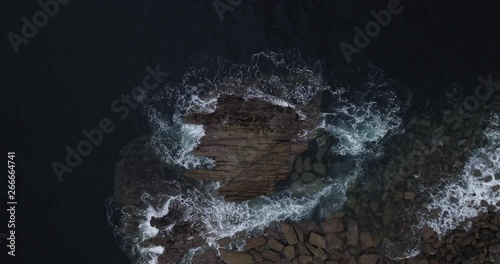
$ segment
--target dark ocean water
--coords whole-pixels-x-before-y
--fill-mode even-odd
[[[6,38],[2,41],[2,84],[5,102],[1,104],[3,136],[0,140],[1,151],[16,151],[18,163],[18,256],[3,263],[128,263],[127,259],[118,247],[106,218],[106,200],[112,192],[114,168],[121,147],[141,133],[146,127],[139,109],[122,122],[110,110],[110,103],[142,81],[146,66],[159,64],[163,71],[171,73],[172,80],[180,79],[188,65],[199,55],[220,56],[235,63],[246,63],[253,54],[263,51],[299,50],[306,59],[324,61],[325,72],[338,72],[335,76],[325,76],[326,80],[332,79],[355,82],[355,70],[367,63],[376,65],[415,94],[415,108],[428,100],[442,97],[444,89],[452,83],[459,82],[472,89],[477,83],[476,77],[498,71],[500,22],[498,15],[500,5],[493,1],[440,1],[403,1],[404,10],[393,19],[350,64],[346,63],[338,45],[343,41],[353,43],[354,26],[363,27],[371,18],[370,11],[385,8],[387,1],[244,1],[220,20],[210,1],[145,1],[127,2],[73,1],[62,7],[58,13],[27,45],[21,45],[19,54],[14,54]],[[59,183],[50,165],[55,160],[64,160],[66,145],[75,146],[83,137],[80,131],[97,127],[100,119],[110,117],[116,123],[116,131],[106,136],[99,147]],[[3,34],[21,31],[21,17],[30,16],[39,9],[35,2],[5,2],[1,17]]]

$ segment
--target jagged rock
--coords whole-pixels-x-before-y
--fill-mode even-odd
[[[291,224],[281,223],[281,229],[289,245],[294,245],[298,243],[298,239],[296,235],[295,231],[292,225]]]
[[[306,246],[312,253],[323,261],[325,261],[327,258],[327,256],[323,250],[319,248],[314,246],[308,242],[305,243]]]
[[[292,168],[292,161],[308,148],[308,140],[299,136],[299,131],[305,128],[311,128],[316,121],[308,120],[301,120],[294,109],[275,105],[256,99],[245,100],[234,96],[226,96],[218,99],[217,108],[213,113],[205,114],[192,114],[185,117],[185,124],[200,124],[204,126],[205,134],[201,139],[199,144],[191,153],[195,155],[211,157],[215,162],[215,167],[211,169],[201,169],[191,170],[185,173],[186,177],[201,180],[210,180],[224,183],[215,193],[224,196],[226,200],[238,201],[250,199],[262,195],[270,195],[274,193],[277,182],[287,180]],[[316,119],[320,116],[316,113],[311,115],[311,119]]]
[[[262,252],[262,256],[266,259],[270,260],[276,263],[280,261],[281,257],[280,258],[280,254],[268,249],[264,249]]]
[[[313,231],[310,235],[308,242],[311,244],[320,248],[326,249],[326,239],[325,237],[318,234],[314,232]]]
[[[341,219],[339,219],[335,218],[324,222],[321,224],[322,228],[325,233],[333,233],[342,232],[344,229]]]
[[[260,246],[266,244],[267,240],[264,236],[256,236],[258,237],[254,237],[248,240],[247,241],[245,247],[245,251],[247,251],[253,248],[259,247]]]
[[[251,254],[244,252],[229,250],[224,249],[220,249],[221,258],[227,263],[230,264],[252,264],[252,262],[253,258]]]
[[[284,254],[288,262],[295,258],[296,255],[294,246],[289,245],[284,248],[282,253]]]
[[[358,259],[358,263],[361,264],[376,264],[378,259],[378,256],[374,254],[362,254]]]
[[[283,250],[284,246],[284,245],[275,239],[276,238],[270,237],[268,240],[268,244],[270,248],[278,252],[281,252]]]
[[[326,168],[325,164],[321,163],[314,163],[313,166],[314,171],[321,175],[325,175],[326,173]]]

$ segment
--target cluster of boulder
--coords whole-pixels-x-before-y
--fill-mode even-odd
[[[482,200],[483,212],[473,219],[471,229],[460,226],[442,238],[429,227],[415,229],[422,217],[437,217],[442,211],[427,211],[425,205],[445,182],[456,180],[475,147],[480,146],[482,128],[479,121],[483,113],[476,111],[477,118],[468,117],[462,121],[460,129],[453,129],[454,123],[440,122],[431,117],[416,117],[411,120],[403,134],[393,137],[382,158],[367,163],[366,174],[350,186],[342,213],[333,213],[315,221],[275,223],[259,236],[248,238],[244,248],[237,248],[230,237],[218,241],[219,249],[209,247],[194,223],[177,221],[183,209],[172,203],[169,215],[151,219],[150,224],[159,229],[175,224],[169,235],[160,234],[141,243],[142,247],[162,246],[166,251],[158,257],[158,263],[179,263],[195,250],[190,263],[347,263],[351,264],[378,263],[428,264],[455,263],[500,263],[500,200],[495,205]],[[331,177],[338,174],[331,172],[336,167],[328,153],[332,139],[320,133],[313,141],[294,138],[301,129],[311,124],[300,120],[292,109],[277,106],[261,101],[246,101],[236,96],[219,99],[217,111],[211,114],[186,116],[186,122],[204,125],[206,134],[194,154],[212,157],[218,163],[212,170],[193,170],[186,173],[189,178],[218,181],[222,184],[217,192],[228,200],[239,201],[273,193],[280,182],[289,182],[293,195],[301,197],[316,194]],[[139,208],[143,191],[157,190],[158,194],[169,190],[168,172],[163,164],[144,148],[146,139],[141,139],[123,150],[122,159],[117,165],[117,186],[114,201],[117,208],[134,205]],[[120,233],[135,233],[140,219],[121,223]],[[479,170],[473,174],[485,180],[499,181],[500,175],[483,175]],[[500,192],[498,184],[491,191]],[[244,234],[236,239],[240,242]],[[461,197],[452,197],[457,201]]]
[[[425,227],[419,231],[422,238],[422,259],[419,263],[429,263],[433,264],[442,263],[464,263],[468,264],[477,263],[500,263],[500,214],[491,212],[481,212],[478,216],[472,219],[472,227],[466,229],[461,225],[455,230],[443,238],[439,238],[437,234],[430,227]],[[408,259],[407,264],[418,263],[415,259]]]
[[[429,227],[416,228],[423,217],[433,219],[443,213],[438,210],[429,211],[425,206],[436,192],[443,188],[443,183],[457,181],[474,149],[483,144],[482,132],[484,128],[481,122],[489,110],[477,110],[460,121],[458,130],[456,122],[446,122],[430,115],[413,117],[409,122],[405,132],[392,138],[383,156],[372,164],[368,163],[365,171],[370,172],[350,186],[342,213],[338,213],[328,216],[318,224],[310,222],[280,224],[278,228],[268,229],[264,235],[259,238],[261,244],[253,248],[245,248],[245,252],[237,253],[245,255],[248,262],[233,262],[227,257],[236,251],[223,249],[221,255],[226,263],[392,263],[415,264],[468,263],[500,263],[500,200],[496,204],[481,201],[482,213],[470,220],[472,227],[466,228],[468,221],[441,237]],[[298,196],[313,193],[325,178],[321,172],[314,168],[313,164],[325,164],[328,172],[331,168],[331,161],[320,156],[316,157],[319,152],[305,153],[297,158],[290,177],[292,192]],[[288,241],[282,225],[291,225],[299,242]],[[475,171],[474,175],[486,181],[500,180],[500,175],[484,175],[479,171]],[[494,186],[491,192],[500,192],[500,186]],[[462,197],[451,197],[456,203]],[[276,246],[275,240],[284,247]],[[325,241],[324,245],[319,241]]]
[[[475,263],[500,263],[500,215],[496,213],[491,213],[484,212],[473,219],[472,228],[467,231],[464,227],[460,227],[444,237],[440,237],[429,227],[422,228],[418,233],[421,242],[420,253],[416,256],[407,256],[407,258],[388,258],[383,249],[393,243],[389,238],[383,237],[377,232],[369,232],[354,219],[347,217],[345,213],[335,213],[330,220],[323,221],[318,225],[313,222],[289,223],[281,223],[275,227],[267,229],[263,235],[256,236],[247,240],[243,251],[227,249],[231,240],[227,238],[219,240],[221,263],[235,264],[268,263],[283,263],[304,264],[308,263],[341,264],[365,264],[388,263],[418,264]]]
[[[331,139],[320,131],[317,131],[318,136],[312,141],[312,145],[306,153],[304,153],[296,158],[290,178],[292,195],[300,197],[305,196],[310,196],[314,194],[324,186],[324,180],[327,174],[328,161],[326,157],[331,144]],[[308,153],[313,151],[315,153]]]
[[[267,229],[264,235],[251,238],[247,241],[243,252],[224,249],[220,249],[222,260],[228,264],[263,263],[292,263],[296,264],[315,263],[324,263],[328,264],[343,263],[377,264],[378,255],[370,253],[370,249],[376,244],[370,234],[366,232],[359,232],[357,223],[354,221],[349,222],[345,228],[342,219],[343,214],[337,214],[331,219],[323,222],[319,225],[313,222],[293,223],[281,223],[275,228],[271,228]],[[356,252],[350,252],[347,247],[350,246],[358,246],[364,250],[364,253]]]

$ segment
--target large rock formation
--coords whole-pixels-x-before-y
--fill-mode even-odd
[[[185,177],[203,180],[213,180],[223,184],[217,191],[219,195],[224,196],[226,200],[246,200],[257,196],[273,194],[279,181],[286,180],[291,170],[294,158],[308,148],[307,140],[298,136],[302,130],[312,129],[319,116],[317,110],[310,110],[314,113],[308,113],[308,120],[301,120],[295,109],[276,105],[257,99],[244,99],[231,96],[219,98],[215,112],[208,114],[193,114],[185,117],[185,123],[202,124],[205,130],[205,134],[197,148],[192,152],[196,155],[212,157],[216,162],[215,168],[211,170],[193,170],[186,172]],[[309,109],[320,109],[317,105]],[[319,95],[314,102],[318,104]]]

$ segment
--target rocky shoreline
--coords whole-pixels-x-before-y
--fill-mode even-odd
[[[210,243],[199,234],[207,232],[199,222],[181,220],[184,209],[182,204],[173,203],[169,205],[168,214],[150,218],[149,224],[161,232],[138,243],[143,248],[163,247],[163,253],[158,256],[157,263],[226,263],[230,264],[261,263],[347,263],[351,264],[400,263],[434,264],[439,263],[500,263],[500,202],[481,201],[477,216],[460,223],[446,234],[439,234],[428,226],[419,225],[422,219],[435,219],[444,212],[429,209],[426,205],[446,183],[456,181],[474,150],[483,144],[484,117],[491,109],[486,107],[475,112],[461,123],[460,129],[453,128],[454,123],[444,122],[429,114],[415,115],[406,125],[404,133],[392,137],[382,156],[367,162],[364,166],[365,175],[354,180],[346,191],[344,206],[334,213],[318,214],[299,222],[275,222],[262,232],[244,232]],[[259,195],[271,195],[282,185],[295,197],[311,197],[324,188],[341,169],[342,157],[332,157],[329,151],[335,139],[318,129],[312,139],[297,141],[291,138],[306,123],[290,128],[282,125],[298,118],[291,112],[277,108],[275,112],[288,117],[278,120],[271,118],[263,111],[255,113],[260,119],[251,121],[237,116],[237,112],[251,115],[253,103],[236,108],[231,107],[243,103],[237,98],[226,98],[221,100],[220,112],[210,115],[188,116],[185,121],[206,126],[208,132],[194,153],[211,157],[231,169],[198,170],[187,172],[186,176],[199,180],[212,180],[221,183],[218,194],[231,201],[243,201]],[[117,182],[127,183],[114,203],[141,205],[144,201],[142,195],[146,189],[156,189],[158,196],[169,188],[169,182],[177,178],[144,144],[146,138],[122,150],[123,159],[117,166]],[[278,162],[258,162],[262,153],[269,152],[272,140],[287,146],[274,153],[271,159]],[[491,183],[500,180],[500,174],[485,175],[478,170],[473,173],[478,180]],[[250,122],[260,130],[270,126],[275,127],[262,133],[249,134],[243,123]],[[127,224],[126,228],[137,232],[138,219]],[[281,171],[270,179],[260,171]],[[245,185],[249,178],[264,185]],[[451,196],[451,204],[457,203],[461,197]],[[499,184],[490,188],[493,193],[500,191]],[[237,140],[220,141],[231,135]],[[255,166],[260,169],[241,167],[242,164]],[[290,152],[293,143],[301,147]],[[260,139],[251,142],[248,135]],[[220,146],[228,151],[217,152]],[[270,106],[262,103],[262,109]],[[283,155],[278,154],[284,151],[290,151]]]
[[[476,146],[481,146],[481,138],[483,118],[491,109],[490,104],[473,113],[461,122],[461,130],[457,130],[452,122],[438,122],[430,115],[412,118],[405,133],[395,138],[373,173],[367,177],[357,180],[349,189],[345,206],[341,212],[326,216],[325,220],[293,223],[277,223],[261,235],[248,239],[244,251],[238,251],[231,247],[227,238],[219,240],[221,263],[237,264],[242,263],[357,263],[361,264],[390,263],[417,264],[458,263],[500,263],[500,215],[498,210],[500,200],[495,205],[481,200],[482,211],[476,217],[457,224],[456,228],[441,236],[428,226],[420,226],[416,224],[424,217],[431,219],[436,218],[442,211],[429,211],[424,205],[432,199],[431,194],[442,186],[442,182],[455,180],[464,168],[464,164]],[[298,157],[290,177],[290,187],[293,193],[298,196],[311,194],[319,189],[326,171],[334,169],[334,161],[324,156],[323,150],[329,147],[331,139],[319,136],[315,143],[315,152]],[[500,174],[484,176],[478,170],[474,175],[485,182],[500,179]],[[432,144],[435,139],[426,135],[437,135],[441,144]],[[492,187],[492,192],[498,192],[500,188],[498,185]],[[430,192],[421,192],[427,187]]]
[[[388,237],[383,237],[376,232],[367,231],[367,227],[360,224],[358,220],[348,217],[347,213],[342,212],[332,215],[330,219],[318,224],[314,222],[290,223],[280,223],[275,227],[267,229],[263,235],[248,239],[244,251],[220,249],[222,263],[234,264],[267,263],[291,263],[296,264],[317,263],[334,264],[338,263],[361,264],[392,263],[415,264],[460,263],[500,263],[500,215],[496,213],[482,213],[473,220],[472,228],[467,232],[463,226],[440,239],[432,229],[424,228],[418,232],[422,243],[422,252],[416,256],[401,260],[391,259],[381,253],[381,249],[392,246],[393,242]],[[228,245],[229,239],[223,239],[218,242],[222,248]],[[199,263],[195,257],[193,263]]]

